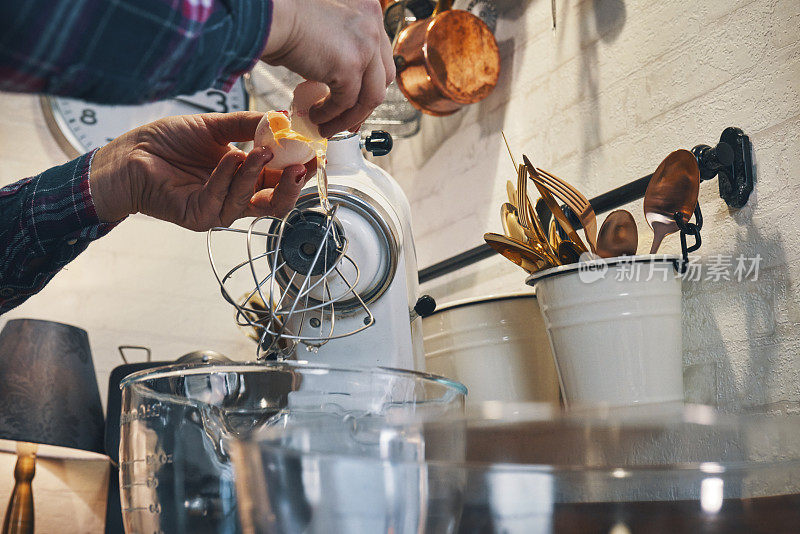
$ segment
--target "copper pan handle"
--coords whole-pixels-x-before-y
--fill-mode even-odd
[[[398,22],[391,45],[391,48],[394,53],[399,37],[400,33],[405,26],[405,11],[408,0],[398,0],[402,5],[401,11],[403,15],[399,18]]]
[[[405,25],[405,16],[402,16],[398,22],[394,37],[391,44],[391,47],[393,55],[393,60],[395,64],[396,72],[398,74],[405,69],[406,65],[405,59],[400,55],[396,54],[396,48],[399,41],[400,34]],[[405,12],[406,5],[408,0],[399,0],[402,4],[402,11]]]
[[[391,46],[393,53],[396,70],[398,73],[403,70],[406,66],[404,58],[396,53],[396,49],[398,44],[401,31],[405,26],[405,17],[400,17]],[[452,8],[453,0],[438,0],[437,4],[430,18],[432,19],[441,13],[449,10]],[[404,13],[408,0],[399,0],[397,1],[403,4],[402,9]]]

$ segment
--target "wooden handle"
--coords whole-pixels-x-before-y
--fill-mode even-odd
[[[31,453],[27,454],[19,453],[14,471],[15,484],[10,498],[3,525],[2,534],[34,534],[34,511],[32,489],[32,483],[35,473],[36,455]]]

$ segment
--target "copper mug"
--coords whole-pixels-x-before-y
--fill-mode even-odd
[[[466,11],[449,9],[451,2],[440,0],[432,18],[413,22],[398,34],[394,49],[394,58],[397,69],[397,81],[399,88],[413,106],[426,114],[437,116],[450,115],[465,105],[479,102],[488,96],[497,84],[500,70],[499,48],[493,34],[487,25],[477,17]]]

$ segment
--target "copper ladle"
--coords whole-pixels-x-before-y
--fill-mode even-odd
[[[674,218],[676,213],[680,213],[684,222],[688,222],[696,209],[699,193],[700,174],[696,158],[690,151],[683,149],[672,152],[667,156],[657,168],[648,185],[644,199],[644,212],[646,221],[655,234],[649,254],[656,254],[665,236],[680,230]]]
[[[635,255],[638,247],[638,230],[633,215],[626,210],[615,210],[608,215],[602,225],[598,234],[596,253],[603,258],[607,258],[628,255]]]

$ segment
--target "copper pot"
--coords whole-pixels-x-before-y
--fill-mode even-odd
[[[500,70],[499,50],[493,34],[486,24],[477,17],[466,11],[458,10],[448,10],[435,14],[432,18],[414,22],[399,33],[394,51],[398,86],[412,105],[421,111],[430,115],[441,116],[452,114],[464,105],[479,102],[488,96],[497,84]]]

